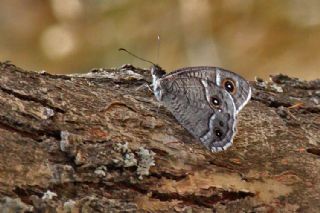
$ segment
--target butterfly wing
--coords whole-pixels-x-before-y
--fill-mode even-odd
[[[159,86],[161,90],[161,102],[190,133],[202,143],[205,147],[214,152],[224,150],[232,144],[233,137],[235,133],[235,106],[229,93],[217,86],[212,82],[207,80],[193,77],[181,76],[177,78],[164,77],[158,80]]]
[[[244,107],[251,97],[251,88],[249,83],[243,78],[237,74],[227,70],[221,68],[215,67],[200,66],[198,67],[189,67],[180,69],[172,72],[164,76],[166,78],[178,78],[182,77],[197,78],[204,79],[212,82],[221,88],[227,91],[231,96],[236,108],[236,114]]]

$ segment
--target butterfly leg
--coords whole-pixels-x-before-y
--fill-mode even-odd
[[[147,83],[145,83],[136,88],[136,91],[138,91],[143,88],[147,88],[149,91],[153,93],[152,87],[152,83],[151,85]]]

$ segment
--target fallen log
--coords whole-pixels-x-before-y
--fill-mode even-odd
[[[226,152],[212,153],[199,145],[187,131],[177,123],[172,115],[156,101],[152,93],[145,85],[151,82],[150,71],[128,65],[115,69],[94,69],[85,74],[55,75],[44,72],[26,71],[7,62],[0,65],[0,208],[13,212],[108,212],[112,211],[143,212],[188,212],[192,210],[196,212],[233,212],[237,211],[266,212],[290,211],[313,212],[320,211],[320,80],[304,81],[282,75],[272,76],[270,83],[259,79],[251,83],[253,89],[252,100],[239,114],[237,132],[232,146]]]

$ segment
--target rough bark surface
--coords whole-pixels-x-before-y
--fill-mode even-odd
[[[320,212],[320,80],[307,82],[281,75],[273,76],[270,82],[259,80],[252,82],[253,92],[252,100],[238,115],[238,131],[232,147],[222,153],[211,153],[198,144],[175,120],[171,114],[159,105],[148,88],[142,85],[150,82],[150,72],[127,65],[117,69],[96,69],[81,75],[56,75],[25,71],[9,63],[0,63],[0,208],[9,212],[114,212],[122,211],[137,212]]]

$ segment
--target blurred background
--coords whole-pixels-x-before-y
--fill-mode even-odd
[[[45,70],[51,73],[57,73],[88,72],[91,68],[106,67],[117,67],[128,63],[141,67],[150,67],[147,63],[140,61],[123,52],[118,52],[118,47],[124,47],[138,55],[159,64],[168,71],[182,67],[202,65],[218,66],[237,72],[251,80],[256,76],[267,79],[270,74],[282,73],[308,80],[320,78],[320,1],[316,0],[303,1],[299,0],[270,0],[266,1],[244,0],[164,0],[160,1],[136,0],[1,0],[0,13],[0,61],[9,60],[20,67],[31,70]],[[158,49],[157,35],[161,37],[160,48]]]

